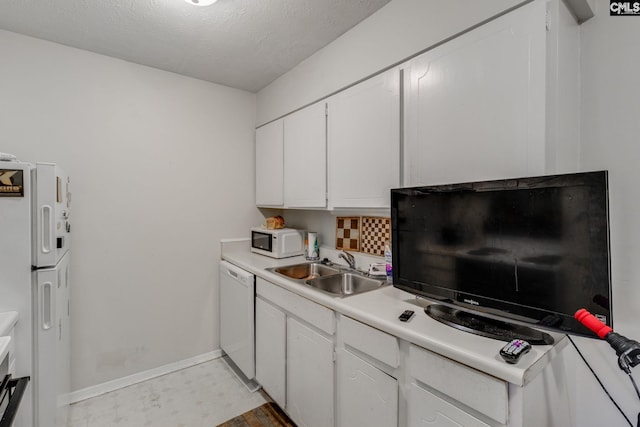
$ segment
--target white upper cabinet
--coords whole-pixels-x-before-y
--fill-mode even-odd
[[[427,185],[543,174],[545,170],[545,108],[546,42],[545,2],[533,2],[437,47],[411,60],[405,70],[405,122],[404,185]]]
[[[284,118],[284,206],[292,208],[326,208],[326,104],[322,102],[310,106],[294,113]]]
[[[390,206],[390,189],[399,186],[400,120],[400,74],[398,69],[392,69],[358,84],[328,99],[328,164],[329,208],[357,208],[362,207],[385,208]]]
[[[536,0],[435,47],[397,67],[367,79],[328,98],[258,129],[256,135],[256,202],[258,206],[341,209],[389,208],[391,188],[572,172],[579,169],[580,115],[579,57],[580,27],[562,0]]]
[[[256,129],[256,149],[255,153],[256,171],[256,205],[261,206],[282,206],[284,198],[283,193],[283,120],[278,120]]]

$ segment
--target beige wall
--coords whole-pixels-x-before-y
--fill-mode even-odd
[[[609,0],[595,0],[596,16],[581,26],[581,73],[582,85],[581,130],[581,163],[583,170],[607,169],[609,173],[610,205],[613,321],[615,330],[640,342],[640,226],[640,193],[637,186],[640,181],[640,146],[637,139],[640,134],[640,86],[635,81],[640,74],[640,56],[637,51],[640,38],[640,16],[609,17]],[[579,346],[615,399],[635,425],[637,420],[640,403],[628,377],[618,368],[614,351],[604,342],[578,340]],[[576,426],[628,425],[608,399],[582,361],[577,360],[577,397]],[[636,367],[633,374],[638,381],[640,371]]]
[[[249,227],[261,222],[262,217],[254,205],[254,153],[255,95],[241,91],[11,33],[0,30],[0,151],[16,154],[20,160],[58,162],[72,177],[72,387],[73,391],[206,353],[218,349],[217,270],[220,237],[247,236]]]

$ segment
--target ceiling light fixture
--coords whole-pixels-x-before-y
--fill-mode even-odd
[[[211,5],[217,1],[218,0],[185,0],[187,3],[192,5],[199,6],[207,6]]]

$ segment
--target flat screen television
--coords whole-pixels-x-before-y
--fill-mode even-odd
[[[441,305],[426,311],[445,323],[459,323],[460,327],[481,330],[488,326],[473,328],[478,313],[488,315],[480,319],[507,320],[507,324],[540,326],[567,333],[596,337],[572,317],[579,308],[585,308],[612,327],[608,201],[608,176],[606,171],[581,173],[394,189],[391,194],[393,285],[401,289],[436,300]]]

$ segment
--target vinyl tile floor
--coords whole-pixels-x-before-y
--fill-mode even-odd
[[[168,374],[73,404],[70,408],[68,427],[148,427],[214,427],[221,423],[267,402],[261,391],[250,393],[221,358]]]

